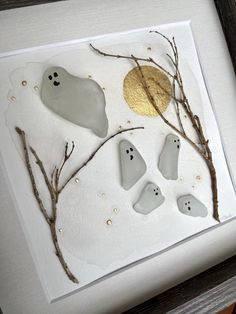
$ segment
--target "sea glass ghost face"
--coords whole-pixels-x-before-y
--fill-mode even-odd
[[[146,215],[148,214],[158,207],[163,203],[165,199],[161,192],[160,188],[155,184],[151,182],[150,182],[145,185],[145,186],[140,195],[137,202],[135,203],[133,207],[136,212]]]
[[[184,214],[187,215],[194,217],[206,217],[208,213],[206,206],[202,203],[196,198],[193,195],[189,194],[187,195],[182,196],[177,200],[179,211]]]
[[[105,137],[107,134],[108,126],[108,122],[105,110],[105,97],[102,89],[94,80],[81,78],[71,75],[63,67],[51,67],[45,71],[42,82],[41,97],[42,102],[52,111],[61,117],[73,123],[86,128],[91,129],[93,133],[100,137]]]
[[[144,174],[146,171],[146,165],[144,160],[138,151],[133,144],[126,140],[122,140],[119,145],[120,153],[121,176],[121,182],[122,186],[125,190],[129,190]]]
[[[160,171],[165,178],[169,180],[177,180],[178,176],[178,162],[180,146],[180,142],[179,137],[173,134],[170,134],[166,136],[166,138],[165,143],[159,157],[158,167]]]

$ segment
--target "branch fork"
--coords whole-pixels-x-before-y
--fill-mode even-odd
[[[139,70],[140,78],[144,90],[150,102],[159,115],[163,122],[169,126],[169,127],[183,138],[193,147],[206,163],[210,175],[212,192],[213,210],[213,218],[220,223],[218,209],[218,195],[216,171],[213,161],[211,150],[209,145],[209,141],[204,134],[201,122],[198,116],[194,114],[192,110],[184,89],[183,80],[179,68],[179,55],[177,46],[174,37],[171,39],[157,31],[150,31],[150,33],[154,33],[162,37],[168,44],[171,50],[172,55],[166,54],[172,65],[173,69],[173,74],[152,58],[142,58],[135,56],[132,53],[130,56],[117,54],[112,54],[102,51],[90,44],[90,48],[94,50],[97,53],[105,57],[133,60]],[[172,94],[170,95],[160,83],[156,82],[157,86],[161,88],[164,94],[171,96],[173,101],[178,122],[177,126],[165,118],[165,117],[161,112],[152,94],[142,71],[142,68],[140,62],[150,63],[165,73],[172,81]],[[197,140],[193,141],[188,134],[187,134],[183,124],[180,112],[181,107],[184,113],[191,123],[196,135]],[[181,94],[178,98],[176,96],[176,86]]]
[[[28,172],[31,184],[32,190],[41,212],[46,221],[49,226],[54,247],[56,256],[57,256],[61,265],[69,279],[73,282],[77,284],[79,283],[78,279],[73,275],[66,262],[63,255],[58,242],[56,227],[57,215],[57,207],[59,200],[59,196],[70,181],[92,160],[100,149],[109,141],[120,134],[130,131],[144,129],[144,127],[135,127],[121,130],[113,134],[103,141],[93,152],[87,159],[87,160],[74,170],[72,174],[68,176],[64,183],[60,184],[61,175],[67,162],[68,162],[74,151],[75,145],[72,140],[72,145],[70,151],[68,147],[68,143],[66,143],[62,162],[59,167],[55,166],[50,176],[48,176],[42,161],[33,147],[31,146],[28,147],[26,140],[26,135],[24,131],[18,127],[14,127],[19,136],[21,140],[22,145],[24,152],[24,156],[26,168]],[[49,192],[51,203],[52,214],[49,216],[48,211],[44,205],[38,189],[36,183],[35,176],[33,172],[29,155],[29,150],[35,158],[35,163],[36,163],[44,179],[45,184]]]

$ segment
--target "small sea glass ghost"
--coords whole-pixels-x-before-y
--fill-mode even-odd
[[[179,156],[180,142],[179,137],[173,134],[170,134],[166,136],[166,138],[165,143],[159,157],[158,167],[160,171],[165,178],[169,180],[177,180],[178,178],[178,160]]]
[[[63,118],[73,123],[86,128],[91,129],[93,133],[100,137],[104,137],[107,135],[108,127],[108,122],[105,110],[105,104],[106,106],[105,97],[102,88],[93,80],[74,76],[69,73],[62,67],[51,67],[46,70],[43,76],[41,92],[41,100],[49,109]]]
[[[121,176],[121,182],[122,186],[125,190],[129,190],[144,174],[146,171],[146,164],[144,160],[138,151],[133,144],[126,140],[122,140],[119,145],[120,153]]]
[[[145,185],[145,186],[140,195],[137,202],[135,203],[133,207],[136,212],[146,215],[148,214],[158,207],[164,203],[165,198],[162,194],[160,188],[155,184],[151,182],[150,182]]]
[[[187,215],[194,217],[206,217],[208,213],[206,206],[197,199],[197,198],[190,194],[182,196],[177,200],[179,211],[184,214]]]

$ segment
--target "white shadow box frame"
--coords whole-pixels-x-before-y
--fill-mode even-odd
[[[0,12],[0,55],[8,55],[16,51],[88,37],[174,22],[190,20],[198,51],[203,72],[211,101],[214,107],[229,165],[234,178],[236,178],[236,148],[235,127],[236,110],[235,101],[236,97],[235,80],[233,69],[221,27],[213,1],[207,0],[161,0],[157,1],[151,0],[142,1],[138,0],[122,1],[100,0],[84,1],[70,1]],[[236,221],[232,220],[206,232],[202,235],[182,243],[174,248],[159,255],[148,259],[113,275],[98,283],[54,304],[48,304],[37,276],[32,259],[11,199],[7,184],[1,172],[0,206],[1,212],[0,228],[1,232],[0,242],[1,252],[0,277],[1,281],[0,302],[4,313],[114,313],[123,311],[185,280],[235,254],[236,250]]]

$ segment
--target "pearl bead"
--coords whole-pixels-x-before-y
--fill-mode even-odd
[[[112,220],[110,219],[109,218],[106,222],[107,225],[112,225]]]

